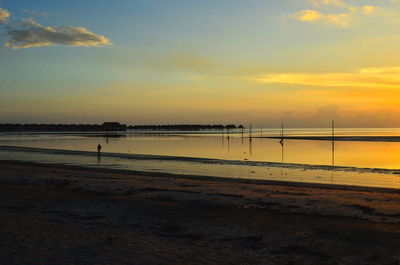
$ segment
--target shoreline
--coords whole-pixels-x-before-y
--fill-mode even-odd
[[[284,212],[319,215],[330,215],[348,217],[354,217],[381,223],[396,223],[400,214],[400,190],[380,188],[374,188],[325,184],[315,184],[275,181],[193,176],[162,173],[141,172],[113,169],[93,168],[65,165],[30,163],[11,161],[0,161],[0,183],[61,188],[65,189],[119,195],[131,195],[142,198],[163,198],[177,202],[185,203],[189,201],[194,201],[212,205],[257,208],[264,208],[267,204],[268,209]]]
[[[209,158],[184,156],[157,155],[122,153],[102,152],[100,156],[96,153],[98,152],[90,151],[59,149],[55,149],[32,147],[12,146],[0,145],[0,151],[23,152],[30,152],[50,154],[84,155],[93,157],[108,157],[131,158],[137,160],[161,160],[170,161],[189,162],[211,164],[226,164],[233,165],[256,166],[262,166],[278,168],[300,169],[315,170],[324,170],[333,171],[337,170],[341,171],[386,174],[400,174],[400,169],[380,168],[359,167],[351,166],[346,166],[315,164],[289,163],[281,162],[274,162],[251,160],[232,160],[213,158]],[[35,164],[40,162],[31,162]]]
[[[267,180],[257,179],[235,178],[221,177],[215,176],[197,175],[177,174],[162,172],[146,171],[142,171],[122,169],[116,169],[100,167],[95,167],[75,165],[69,165],[57,163],[43,163],[13,160],[0,160],[0,165],[8,165],[12,164],[22,166],[33,166],[62,169],[75,170],[82,170],[96,173],[111,173],[127,175],[145,176],[154,177],[177,178],[193,180],[202,180],[207,181],[207,180],[224,182],[239,183],[244,183],[260,185],[268,185],[292,187],[314,188],[331,190],[347,190],[352,191],[375,192],[400,193],[400,189],[393,188],[375,187],[351,185],[333,184],[302,182],[289,181]],[[400,175],[399,180],[400,182]]]

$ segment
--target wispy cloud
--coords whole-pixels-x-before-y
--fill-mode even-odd
[[[309,22],[324,21],[322,22],[339,25],[343,27],[347,27],[349,25],[348,22],[349,15],[344,13],[342,14],[331,14],[327,15],[320,12],[316,10],[312,10],[306,9],[308,10],[303,10],[298,12],[291,16],[294,18],[302,21]]]
[[[377,7],[368,5],[360,6],[352,6],[342,1],[336,0],[309,0],[313,7],[313,9],[307,9],[301,10],[291,15],[285,17],[291,17],[291,18],[305,22],[322,22],[326,24],[336,25],[343,27],[348,27],[352,18],[359,16],[365,16],[370,14],[374,12]]]
[[[0,24],[5,24],[3,26],[9,39],[4,45],[5,46],[14,50],[33,47],[37,47],[57,45],[74,46],[80,46],[87,47],[92,46],[96,47],[104,45],[109,45],[112,43],[105,37],[94,33],[83,27],[63,26],[52,27],[48,26],[48,27],[43,26],[31,18],[27,19],[21,19],[17,25],[9,23],[9,20],[11,15],[9,11],[0,7]],[[41,12],[26,10],[22,11],[30,15],[47,17],[49,14],[46,12]]]
[[[369,14],[373,12],[375,8],[374,6],[369,6],[365,5],[367,6],[363,6],[363,13],[365,14]]]
[[[302,21],[314,21],[322,19],[324,16],[323,14],[315,10],[310,10],[306,9],[308,10],[304,10],[297,12],[294,16],[294,17]]]
[[[370,68],[363,68],[351,73],[271,73],[250,77],[245,77],[246,79],[261,83],[301,85],[324,87],[353,87],[396,88],[400,86],[400,67],[374,67]]]
[[[25,13],[33,16],[46,17],[46,19],[49,15],[49,13],[47,12],[41,12],[33,10],[29,10],[25,9],[24,11],[23,9],[23,13]]]
[[[56,27],[45,27],[38,23],[32,19],[22,19],[18,28],[14,28],[7,31],[7,33],[10,39],[4,46],[14,49],[20,49],[25,48],[57,45],[76,46],[85,46],[83,47],[95,46],[110,45],[110,42],[105,36],[97,35],[83,27],[64,26]]]
[[[3,10],[0,6],[0,23],[7,23],[10,16],[10,14],[8,10],[4,9]]]
[[[319,7],[317,6],[326,5],[331,5],[333,6],[344,7],[348,5],[339,0],[309,0],[313,5]]]

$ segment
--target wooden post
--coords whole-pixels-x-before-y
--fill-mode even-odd
[[[332,120],[332,166],[334,166],[334,120]]]

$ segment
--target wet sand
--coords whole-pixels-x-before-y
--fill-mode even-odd
[[[295,183],[287,183],[188,177],[157,174],[152,175],[100,169],[88,169],[77,167],[0,161],[0,264],[400,264],[400,194],[397,190],[320,185],[299,185]]]

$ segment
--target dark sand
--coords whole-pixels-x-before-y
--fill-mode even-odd
[[[400,264],[400,195],[397,191],[366,188],[352,188],[328,186],[303,186],[274,183],[266,183],[158,176],[149,176],[112,171],[0,161],[0,264]]]

